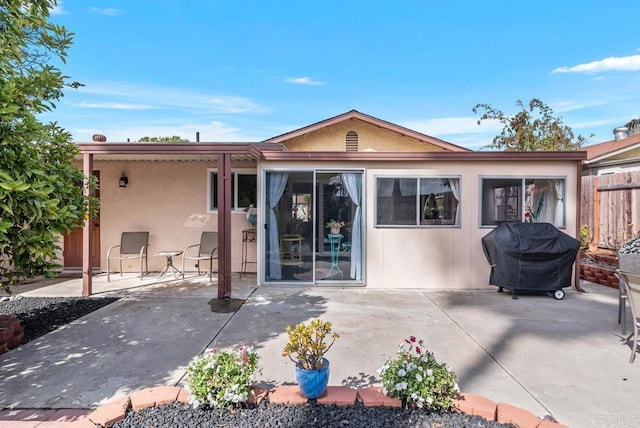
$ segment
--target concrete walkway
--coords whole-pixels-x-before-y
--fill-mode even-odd
[[[327,356],[331,361],[330,385],[357,387],[378,384],[376,370],[393,355],[401,341],[411,335],[421,338],[439,361],[447,363],[458,375],[462,391],[482,395],[494,401],[512,404],[542,417],[552,415],[558,422],[574,427],[628,427],[640,425],[640,414],[634,405],[640,393],[640,363],[629,364],[630,346],[622,344],[617,315],[617,290],[584,282],[585,294],[566,288],[567,295],[561,302],[542,295],[529,295],[513,301],[508,293],[497,293],[495,289],[476,291],[377,290],[357,288],[254,287],[255,275],[233,280],[233,299],[229,307],[216,300],[217,287],[201,279],[184,281],[122,278],[107,284],[104,277],[96,277],[94,287],[97,296],[118,295],[124,298],[0,357],[0,409],[90,409],[149,387],[164,385],[183,386],[184,371],[191,358],[208,347],[247,343],[253,345],[261,356],[262,371],[258,382],[267,387],[295,382],[293,363],[280,354],[286,341],[285,326],[319,317],[332,323],[341,336]],[[78,296],[81,292],[80,279],[60,280],[21,286],[14,291],[25,296]],[[247,301],[234,312],[241,299]]]

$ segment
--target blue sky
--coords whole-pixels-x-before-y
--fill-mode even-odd
[[[259,141],[302,127],[353,109],[477,151],[501,131],[500,125],[489,123],[478,126],[472,107],[484,102],[507,113],[517,113],[516,100],[541,99],[579,135],[590,136],[589,144],[612,140],[612,129],[640,116],[640,32],[634,27],[640,14],[640,1],[605,1],[543,0],[534,2],[478,1],[321,1],[124,0],[120,1],[62,0],[52,12],[52,19],[76,34],[62,73],[87,85],[79,90],[68,89],[55,110],[42,118],[57,122],[71,133],[76,141],[89,141],[93,133],[104,133],[110,142],[137,140],[144,136],[178,135],[193,141],[198,131],[202,142]]]

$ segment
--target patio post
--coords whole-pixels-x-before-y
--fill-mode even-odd
[[[218,252],[218,299],[230,298],[232,289],[231,284],[231,182],[232,178],[231,171],[231,154],[226,152],[218,154],[218,243],[219,247]]]
[[[83,288],[82,295],[86,297],[91,296],[92,292],[92,271],[91,260],[92,262],[93,236],[92,231],[94,222],[92,218],[87,216],[82,232],[83,239],[82,256],[82,278]],[[83,170],[84,180],[83,193],[86,198],[92,195],[87,181],[93,172],[93,154],[84,152],[83,157]]]

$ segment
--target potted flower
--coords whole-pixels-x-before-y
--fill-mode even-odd
[[[618,255],[619,269],[623,272],[627,272],[640,275],[640,236],[636,236],[623,244],[618,251]]]
[[[193,358],[186,370],[186,389],[189,393],[189,403],[195,408],[202,406],[213,408],[233,408],[238,407],[246,403],[254,393],[252,387],[253,376],[259,369],[258,365],[259,357],[249,346],[243,345],[238,347],[230,347],[222,349],[209,348],[199,355]]]
[[[457,397],[460,393],[457,383],[457,376],[446,364],[437,362],[433,354],[425,349],[423,341],[411,336],[401,344],[396,357],[387,361],[377,372],[381,376],[383,387],[381,391],[385,394],[402,401],[403,407],[412,406],[434,410],[451,410],[454,406],[453,398]]]
[[[336,235],[340,234],[340,229],[346,224],[342,221],[337,221],[333,219],[330,220],[330,221],[326,223],[326,228],[327,226],[330,230],[331,235]]]
[[[329,377],[329,362],[324,356],[332,346],[339,334],[332,332],[332,323],[316,319],[307,324],[300,323],[293,327],[287,325],[286,330],[289,340],[283,350],[282,355],[288,357],[295,363],[296,377],[301,392],[307,399],[315,399],[321,396],[326,389]]]

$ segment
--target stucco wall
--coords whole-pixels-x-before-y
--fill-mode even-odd
[[[390,131],[370,124],[357,119],[352,119],[317,131],[308,133],[284,142],[289,151],[345,151],[346,133],[352,130],[358,132],[358,151],[391,151],[404,152],[445,151],[441,147]]]
[[[152,256],[156,252],[166,250],[182,250],[188,245],[199,243],[201,231],[218,231],[217,213],[207,213],[207,168],[215,168],[217,163],[195,162],[110,162],[95,162],[94,169],[100,171],[100,197],[101,201],[100,224],[101,270],[106,272],[107,264],[106,254],[109,247],[119,243],[120,233],[124,231],[150,231],[149,270],[159,272],[167,260],[163,257]],[[241,244],[242,230],[250,227],[244,212],[238,211],[232,215],[232,271],[237,272],[241,270]],[[118,188],[118,180],[122,171],[126,172],[129,182],[126,188]],[[137,271],[138,265],[134,262],[125,262],[125,271]],[[255,260],[255,243],[249,245],[249,260]],[[175,257],[174,264],[179,267],[182,262],[182,257]],[[195,270],[195,261],[186,266],[188,271]],[[249,270],[255,270],[255,265],[250,265]]]
[[[438,162],[405,164],[381,163],[357,164],[326,163],[321,166],[329,170],[339,170],[364,168],[366,177],[363,190],[365,213],[364,225],[366,229],[364,246],[366,253],[364,270],[366,286],[370,288],[405,288],[460,289],[496,288],[487,284],[490,270],[482,251],[481,238],[493,229],[479,226],[480,176],[540,177],[545,176],[562,177],[566,179],[565,215],[567,225],[562,231],[574,237],[576,229],[577,189],[576,162],[504,162],[468,161],[463,162]],[[441,228],[387,228],[375,227],[374,209],[375,195],[375,176],[459,176],[461,181],[461,227]],[[285,168],[293,165],[280,162],[259,165],[265,168]],[[298,163],[297,166],[305,168],[318,167],[318,163]]]

